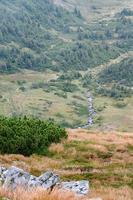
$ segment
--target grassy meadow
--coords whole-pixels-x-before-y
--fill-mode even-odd
[[[95,132],[79,129],[68,129],[68,139],[63,141],[59,144],[53,144],[49,147],[49,151],[47,156],[43,156],[33,155],[29,157],[25,157],[21,155],[0,155],[0,163],[5,166],[10,167],[8,166],[14,165],[19,167],[37,176],[49,169],[53,170],[60,175],[61,179],[66,181],[69,180],[89,180],[91,189],[90,193],[88,197],[100,197],[106,200],[132,200],[133,176],[133,156],[133,138],[132,133],[111,132],[111,134],[107,132]],[[39,198],[40,191],[36,193],[36,191],[31,199],[43,200],[43,197]],[[1,188],[0,194],[4,194],[4,190],[3,192]],[[38,198],[33,196],[37,194]],[[24,198],[22,195],[22,199]],[[62,198],[66,198],[65,196]],[[8,191],[7,194],[8,197]]]
[[[14,165],[23,169],[34,175],[38,176],[50,169],[54,170],[60,176],[62,181],[77,180],[90,180],[90,193],[84,200],[94,200],[91,198],[100,197],[104,200],[133,200],[133,81],[133,44],[133,0],[55,0],[51,1],[45,0],[32,1],[12,0],[2,1],[0,4],[0,47],[0,116],[13,117],[24,116],[31,117],[43,120],[49,120],[57,122],[61,127],[65,127],[68,133],[68,138],[61,141],[61,143],[54,143],[47,145],[47,152],[42,149],[42,154],[25,154],[3,154],[0,151],[0,165],[7,167]],[[30,193],[20,188],[13,192],[0,187],[0,200],[79,200],[80,198],[68,192],[60,191],[56,190],[51,193],[43,191],[39,188]],[[89,114],[88,111],[88,92],[93,99],[93,106],[96,113],[93,126],[83,130],[82,126],[87,124]],[[4,126],[0,126],[0,134],[5,138]],[[8,138],[11,132],[7,131],[7,141],[13,141]],[[25,132],[28,139],[28,128]],[[38,139],[37,131],[33,131],[35,132]],[[29,147],[26,142],[26,147]]]
[[[87,119],[87,113],[85,117],[83,114],[83,118],[75,113],[74,112],[75,107],[74,102],[78,103],[84,106],[86,106],[86,111],[87,109],[87,100],[85,94],[85,90],[82,90],[82,88],[79,92],[69,93],[68,92],[67,97],[64,98],[61,94],[62,92],[55,88],[54,87],[51,91],[47,91],[47,87],[46,86],[46,90],[41,88],[33,89],[31,89],[32,83],[38,83],[42,82],[46,83],[52,79],[55,79],[58,75],[57,73],[51,72],[42,73],[30,71],[24,71],[24,74],[2,75],[0,78],[0,91],[1,95],[0,104],[0,114],[7,115],[14,115],[12,114],[21,115],[30,115],[44,119],[52,118],[59,122],[67,121],[67,123],[76,123],[76,121],[81,120],[81,123],[85,123],[86,117]],[[81,94],[83,95],[82,99],[80,98]],[[22,81],[23,82],[22,85],[20,85]],[[79,99],[75,99],[78,98],[79,96]]]
[[[125,0],[121,1],[117,0],[111,0],[107,1],[105,0],[101,1],[97,0],[81,0],[83,1],[77,0],[71,0],[67,1],[59,0],[54,0],[54,1],[57,5],[61,5],[66,8],[70,10],[74,8],[75,7],[80,8],[81,11],[83,16],[90,22],[99,19],[108,18],[109,16],[109,11],[112,16],[120,10],[126,5],[126,7],[132,8],[133,7],[132,2],[132,0]]]
[[[78,88],[72,92],[64,92],[60,87],[57,80],[61,73],[56,73],[51,71],[47,71],[42,73],[28,70],[25,70],[20,73],[13,74],[9,75],[0,75],[0,115],[15,116],[17,115],[22,116],[24,115],[38,117],[42,119],[53,119],[63,126],[68,127],[78,127],[83,125],[87,122],[88,114],[87,89],[82,86],[82,79],[72,80],[72,83]],[[133,120],[132,111],[133,102],[132,97],[123,99],[125,103],[123,107],[119,107],[119,100],[95,94],[94,95],[94,107],[97,114],[95,118],[95,123],[92,129],[109,130],[128,131],[132,131],[133,127],[132,120]],[[54,86],[49,85],[51,80],[55,80]],[[43,84],[43,86],[39,85]]]

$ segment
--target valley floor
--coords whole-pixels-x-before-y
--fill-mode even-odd
[[[79,180],[86,179],[90,181],[90,185],[91,191],[89,197],[100,197],[106,200],[131,200],[133,193],[132,187],[133,189],[133,133],[107,132],[93,132],[85,130],[79,129],[68,129],[68,139],[60,144],[52,144],[49,149],[47,156],[41,156],[33,155],[29,157],[25,157],[21,155],[0,155],[0,163],[5,166],[9,166],[14,165],[24,169],[35,175],[39,175],[48,169],[52,169],[56,172],[61,176],[62,180]]]
[[[66,97],[62,96],[65,93],[57,87],[58,83],[57,81],[52,91],[50,86],[48,92],[45,87],[43,88],[31,88],[35,85],[46,84],[52,80],[56,80],[61,75],[58,73],[56,74],[51,71],[46,72],[42,73],[28,70],[24,70],[22,73],[18,73],[9,75],[0,75],[0,115],[9,116],[13,116],[17,115],[21,116],[25,115],[29,116],[33,116],[42,119],[46,119],[51,118],[60,124],[65,127],[77,127],[82,126],[87,123],[88,117],[88,111],[87,88],[83,88],[80,80],[74,80],[73,83],[78,87],[78,91],[70,92],[66,93]],[[109,97],[98,95],[94,95],[93,98],[94,108],[96,112],[94,129],[100,130],[115,130],[132,132],[133,128],[133,117],[132,113],[133,101],[133,97],[125,98],[123,102],[126,105],[123,107],[118,107],[121,101]],[[94,74],[102,68],[106,66],[101,66],[92,71]],[[118,62],[121,57],[119,59],[112,62]]]

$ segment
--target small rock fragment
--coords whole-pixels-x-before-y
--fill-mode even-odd
[[[84,181],[78,181],[74,182],[76,181],[68,182],[62,182],[61,185],[62,189],[65,189],[70,190],[78,194],[83,195],[87,195],[89,191],[89,182],[87,181],[82,180]]]

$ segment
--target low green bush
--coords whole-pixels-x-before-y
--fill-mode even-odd
[[[127,106],[127,103],[120,101],[118,102],[117,102],[113,105],[118,108],[123,108]]]
[[[26,156],[28,156],[35,153],[39,154],[43,154],[48,151],[47,150],[48,146],[52,143],[56,143],[60,142],[62,138],[66,138],[67,134],[65,130],[56,124],[52,121],[42,121],[38,119],[29,118],[25,117],[21,118],[14,117],[10,118],[4,117],[0,117],[0,153],[5,154],[3,153],[18,154],[22,154]]]

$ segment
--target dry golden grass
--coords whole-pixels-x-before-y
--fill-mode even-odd
[[[39,175],[47,170],[52,169],[52,170],[56,170],[62,167],[63,161],[61,160],[59,160],[42,156],[33,155],[29,157],[25,157],[21,155],[17,155],[11,154],[9,155],[0,155],[0,163],[3,165],[7,167],[10,167],[12,165],[19,167],[27,171],[28,171],[33,174],[38,176]]]
[[[97,189],[92,189],[91,193],[87,196],[85,197],[81,197],[74,195],[74,193],[58,190],[54,190],[51,192],[42,190],[41,188],[38,188],[31,191],[27,191],[21,188],[16,189],[18,190],[13,191],[9,191],[9,189],[6,189],[1,187],[0,190],[0,198],[2,197],[8,198],[11,200],[87,200],[97,198],[101,198],[104,200],[132,200],[133,196],[133,190],[127,187],[119,188],[121,189],[107,188],[100,187]]]
[[[89,132],[88,130],[80,129],[68,129],[69,136],[68,140],[71,141],[75,140],[78,141],[89,141],[96,142],[96,144],[100,144],[102,145],[109,144],[124,145],[129,144],[133,144],[133,135],[132,133],[128,133],[124,132],[124,133],[114,131],[112,132]]]
[[[100,152],[104,152],[113,151],[113,154],[111,158],[110,157],[110,162],[112,161],[113,163],[117,162],[122,163],[133,163],[133,153],[130,152],[129,154],[128,149],[128,145],[133,145],[133,134],[131,133],[110,132],[109,133],[101,132],[89,132],[86,130],[78,129],[68,129],[69,134],[68,141],[69,142],[75,141],[82,142],[88,142],[88,148],[91,148],[95,150],[93,151],[97,150]],[[94,152],[92,158],[92,159],[96,158],[94,162],[97,162],[102,161],[95,157],[95,154]],[[103,159],[102,162],[104,165]]]
[[[98,189],[93,189],[90,196],[93,198],[97,197],[99,197],[97,196],[102,197],[103,200],[132,200],[133,198],[133,191],[132,189],[128,187],[124,187],[119,189],[109,188],[103,188],[99,187]]]
[[[0,155],[0,163],[3,165],[8,166],[6,167],[13,165],[20,167],[36,175],[39,175],[45,171],[49,169],[52,169],[62,174],[64,173],[64,167],[67,167],[66,161],[69,159],[74,159],[79,158],[79,156],[82,158],[88,159],[88,162],[93,162],[94,165],[98,168],[102,168],[108,166],[109,163],[117,163],[122,164],[122,168],[124,169],[124,164],[133,163],[133,154],[128,152],[127,146],[133,144],[133,135],[129,133],[119,133],[115,132],[111,133],[93,132],[92,133],[87,131],[87,130],[78,129],[74,130],[68,129],[68,131],[69,135],[68,140],[64,141],[60,144],[53,144],[49,147],[49,151],[57,156],[54,157],[40,156],[33,155],[29,157],[25,157],[21,155]],[[113,151],[113,153],[111,157],[107,159],[100,157],[96,154],[96,151],[100,152],[101,154],[105,154],[111,151]],[[76,147],[72,145],[70,145],[75,141],[79,142],[78,151]],[[69,145],[69,148],[65,148],[65,145]],[[83,148],[86,148],[86,150],[82,151]],[[70,175],[72,172],[72,170],[70,170]],[[68,170],[66,172],[68,175]]]
[[[57,144],[54,143],[49,147],[49,151],[55,153],[59,154],[64,152],[64,148],[63,144]]]
[[[41,188],[35,189],[31,191],[25,191],[24,189],[20,188],[19,188],[14,191],[9,191],[9,189],[1,188],[0,189],[0,197],[5,197],[10,199],[11,200],[81,200],[81,198],[80,198],[76,196],[73,193],[67,192],[66,191],[64,195],[64,191],[54,190],[51,192],[42,190]],[[82,199],[83,200],[83,197]]]
[[[133,158],[132,153],[128,152],[127,146],[133,144],[133,134],[129,133],[122,133],[114,132],[116,133],[89,132],[86,130],[79,129],[74,130],[68,129],[68,130],[69,135],[68,140],[64,141],[60,144],[53,144],[49,147],[49,151],[61,157],[59,158],[61,159],[52,158],[44,156],[39,156],[33,155],[29,157],[25,157],[21,155],[0,155],[0,163],[7,166],[14,165],[24,168],[26,170],[30,171],[34,170],[40,172],[40,173],[46,170],[51,168],[55,170],[59,169],[63,166],[65,161],[63,158],[67,159],[68,157],[70,158],[74,158],[78,156],[79,156],[79,152],[74,146],[70,146],[70,148],[65,149],[64,145],[68,145],[72,142],[75,141],[79,142],[79,147],[81,143],[82,148],[91,149],[94,151],[87,151],[82,152],[82,149],[81,149],[80,154],[95,162],[100,162],[100,160],[103,164],[107,164],[105,163],[100,159],[96,156],[95,151],[98,151],[102,153],[105,153],[109,151],[113,151],[113,155],[111,156],[110,161],[123,163],[133,162]],[[31,170],[31,167],[35,169]],[[83,143],[86,142],[85,144]]]

